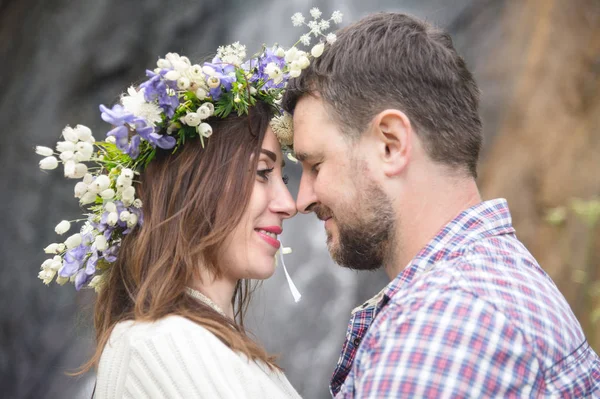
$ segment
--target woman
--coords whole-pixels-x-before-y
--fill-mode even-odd
[[[277,104],[289,76],[298,76],[309,63],[310,55],[293,47],[287,51],[275,46],[244,62],[245,48],[238,43],[220,48],[213,62],[195,66],[186,58],[170,52],[137,88],[131,88],[112,109],[101,105],[102,119],[112,125],[105,141],[96,142],[87,126],[66,127],[55,151],[46,147],[37,147],[37,152],[45,157],[40,163],[41,169],[54,169],[62,161],[66,178],[83,178],[75,187],[75,195],[85,209],[86,221],[80,231],[44,250],[55,256],[43,263],[39,276],[46,284],[73,282],[77,288],[94,287],[98,293],[95,311],[96,351],[81,372],[98,367],[95,398],[147,397],[168,398],[299,398],[271,356],[245,333],[243,315],[249,299],[249,279],[266,279],[273,274],[283,221],[296,213],[294,202],[284,184],[282,147],[291,145],[291,124],[289,115],[281,115]],[[61,235],[70,229],[72,222],[62,221],[55,229]]]

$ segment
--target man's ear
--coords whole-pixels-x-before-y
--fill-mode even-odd
[[[372,126],[374,130],[374,135],[377,140],[377,150],[384,173],[389,177],[398,175],[404,170],[410,159],[412,148],[412,138],[413,130],[409,118],[401,111],[394,109],[388,109],[381,112],[374,117]]]

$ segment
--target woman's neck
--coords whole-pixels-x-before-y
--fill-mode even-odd
[[[202,280],[195,280],[190,287],[191,288],[196,290],[208,297],[219,308],[225,313],[225,315],[233,319],[234,315],[233,309],[232,300],[237,282],[232,282],[223,278],[215,279],[209,276],[202,276]]]

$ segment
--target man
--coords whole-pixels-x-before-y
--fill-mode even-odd
[[[526,248],[516,239],[507,203],[503,198],[482,202],[476,183],[476,169],[482,138],[478,112],[479,92],[475,82],[448,35],[419,20],[402,14],[384,13],[369,16],[340,31],[336,40],[300,77],[291,81],[282,104],[294,116],[294,148],[303,170],[296,207],[302,212],[313,212],[325,222],[329,252],[337,263],[356,270],[384,268],[392,281],[381,293],[353,311],[343,349],[331,382],[331,394],[337,398],[430,397],[600,397],[600,359],[589,346],[579,324],[563,296]]]

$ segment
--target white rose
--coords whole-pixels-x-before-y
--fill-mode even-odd
[[[70,229],[71,225],[72,224],[68,221],[64,220],[57,224],[55,228],[55,232],[60,235],[64,234],[65,233]]]
[[[36,150],[35,150],[38,155],[45,156],[45,157],[52,156],[54,152],[53,151],[51,148],[43,146],[36,146]]]
[[[209,124],[205,123],[201,123],[197,128],[198,133],[204,137],[208,138],[209,137],[212,135],[212,128]]]
[[[75,151],[75,145],[73,142],[67,141],[60,141],[62,142],[58,142],[56,146],[56,150],[59,152],[70,151]]]
[[[63,129],[62,133],[63,137],[68,141],[73,143],[77,143],[78,141],[78,134],[74,129],[69,126],[67,126]]]
[[[58,160],[53,156],[48,156],[50,157],[43,158],[39,163],[39,167],[44,170],[52,170],[58,167]]]
[[[107,217],[107,224],[110,226],[114,226],[117,224],[119,216],[118,215],[116,212],[110,212],[108,216]]]
[[[174,70],[170,70],[172,71],[167,72],[164,76],[165,79],[173,81],[177,81],[181,76],[179,72]]]
[[[320,43],[316,45],[311,49],[311,55],[316,58],[320,57],[322,54],[324,50],[324,44],[322,43]]]
[[[100,195],[102,198],[108,200],[114,198],[115,194],[115,191],[112,189],[106,189],[101,192]]]
[[[183,122],[190,126],[198,126],[203,118],[197,113],[193,112],[188,112],[183,118]]]
[[[104,207],[107,212],[116,212],[117,208],[114,202],[110,201],[105,204]]]
[[[96,197],[97,197],[96,193],[89,191],[88,190],[80,199],[80,203],[81,205],[85,205],[93,203],[96,201]]]
[[[88,185],[83,182],[78,182],[75,186],[74,190],[74,194],[75,198],[81,198],[88,190]]]
[[[95,238],[94,242],[96,249],[100,251],[105,251],[103,250],[107,249],[108,245],[106,238],[102,235],[97,235]]]
[[[81,234],[77,233],[65,239],[65,244],[67,248],[68,249],[72,249],[82,244],[82,238]]]
[[[92,137],[92,133],[90,129],[87,126],[78,124],[74,129],[77,134],[78,140],[83,141],[89,141]]]

